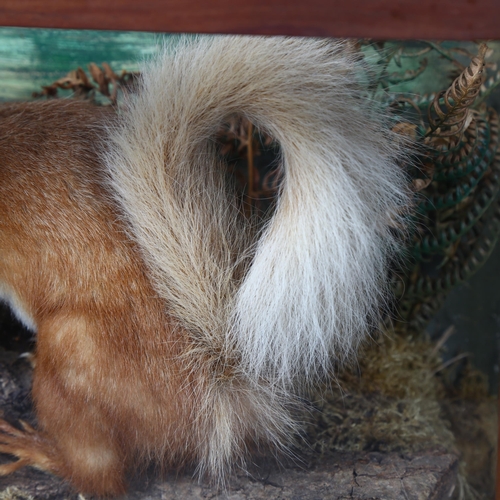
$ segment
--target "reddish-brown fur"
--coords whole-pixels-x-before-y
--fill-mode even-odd
[[[4,105],[0,110],[0,282],[14,292],[21,306],[34,321],[37,331],[36,365],[34,374],[33,395],[40,431],[17,432],[3,422],[0,450],[20,457],[19,465],[34,464],[65,477],[78,489],[102,495],[119,494],[126,490],[125,474],[137,458],[165,456],[169,461],[182,462],[193,459],[196,438],[191,429],[203,376],[187,373],[180,358],[187,348],[181,328],[176,327],[150,284],[138,249],[127,235],[120,213],[108,193],[97,151],[104,138],[103,120],[113,120],[112,111],[81,102],[68,101]]]

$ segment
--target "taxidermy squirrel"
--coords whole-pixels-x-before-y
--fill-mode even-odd
[[[347,42],[313,39],[216,36],[183,39],[147,66],[138,90],[119,112],[72,99],[2,105],[0,114],[0,292],[18,317],[37,334],[33,395],[39,429],[0,422],[0,451],[18,457],[18,461],[0,466],[4,474],[30,464],[66,478],[79,491],[105,496],[126,492],[127,472],[153,460],[165,467],[197,464],[198,472],[221,482],[234,463],[242,461],[255,444],[284,447],[296,429],[289,406],[295,396],[331,368],[331,359],[344,360],[376,322],[379,305],[386,298],[385,274],[396,244],[391,227],[407,205],[406,180],[397,163],[398,148],[384,117],[363,95],[357,76],[362,63]],[[226,178],[215,145],[215,136],[221,125],[232,115],[244,116],[279,142],[284,179],[274,214],[262,228],[245,216]]]

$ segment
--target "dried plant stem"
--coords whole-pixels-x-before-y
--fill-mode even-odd
[[[480,90],[483,80],[484,59],[486,54],[487,48],[486,44],[481,44],[479,51],[477,56],[473,58],[469,66],[458,76],[447,90],[436,95],[432,103],[429,107],[428,113],[429,123],[430,127],[425,136],[444,137],[455,137],[460,136],[469,124],[471,119],[469,111],[475,100]]]
[[[254,190],[254,164],[253,141],[253,124],[249,121],[247,132],[248,139],[247,150],[248,175],[248,195],[250,199],[253,199],[255,195]]]

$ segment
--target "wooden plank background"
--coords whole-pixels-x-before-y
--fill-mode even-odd
[[[44,0],[0,0],[0,25],[5,26],[154,31],[169,32],[234,33],[308,35],[389,39],[500,39],[500,1],[496,0],[307,0],[303,1],[281,0]]]

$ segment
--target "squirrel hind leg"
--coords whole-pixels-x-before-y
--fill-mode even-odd
[[[78,468],[74,471],[66,457],[59,450],[49,437],[42,432],[36,430],[25,422],[20,421],[21,429],[13,426],[4,420],[0,418],[0,453],[9,454],[18,460],[0,465],[0,475],[8,475],[25,466],[31,466],[58,476],[67,477],[77,489],[94,493],[105,496],[113,496],[125,493],[126,489],[123,473],[118,472],[115,467],[110,468],[102,467],[102,450],[98,450],[99,458],[99,469],[92,470],[88,477],[82,477],[82,464],[88,457],[82,457],[81,448],[78,449],[80,458]]]
[[[95,388],[87,371],[83,370],[82,359],[91,357],[92,342],[80,336],[91,327],[82,317],[61,314],[51,319],[39,322],[38,336],[37,361],[33,377],[33,395],[37,416],[37,430],[23,422],[14,426],[0,418],[0,453],[9,454],[18,460],[0,465],[0,475],[7,475],[25,466],[29,466],[46,471],[67,480],[76,491],[104,497],[111,497],[125,494],[127,487],[126,474],[130,463],[115,429],[118,423],[110,417],[109,412],[92,393]],[[68,357],[68,352],[80,350],[80,358]],[[84,344],[90,344],[86,352],[82,352]],[[85,391],[85,386],[92,386]]]
[[[33,383],[33,397],[41,433],[53,446],[53,458],[57,465],[56,474],[68,480],[77,491],[102,496],[117,496],[125,493],[127,486],[125,478],[129,463],[122,447],[120,437],[120,423],[111,417],[110,408],[101,402],[102,385],[99,381],[111,380],[109,371],[96,369],[95,364],[100,365],[99,350],[92,336],[99,328],[85,315],[60,314],[41,322],[38,334],[37,359]]]

